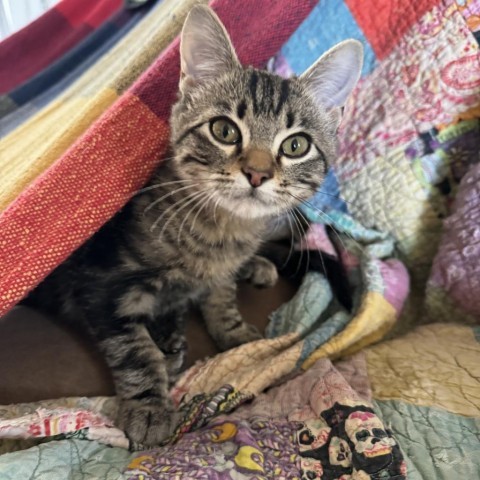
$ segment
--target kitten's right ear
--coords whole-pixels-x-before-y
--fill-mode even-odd
[[[331,110],[343,107],[360,77],[363,61],[363,49],[362,45],[359,41],[351,39],[343,41],[332,48],[324,54],[305,72],[300,77],[305,83],[308,90],[319,104],[328,110]]]
[[[206,82],[215,78],[239,65],[237,57],[225,28],[211,8],[203,5],[197,5],[191,10],[186,19],[182,30],[180,51],[181,57],[181,73],[180,88],[183,92],[186,88]]]

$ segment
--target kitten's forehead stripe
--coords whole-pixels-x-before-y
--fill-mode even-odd
[[[287,115],[287,119],[286,126],[287,128],[291,128],[293,125],[295,120],[295,116],[294,116],[293,112],[288,112]]]
[[[252,71],[249,82],[249,88],[252,99],[254,113],[257,114],[258,112],[257,89],[258,83],[258,76],[257,72],[253,71]]]
[[[268,73],[259,71],[251,71],[248,81],[248,86],[253,108],[254,115],[270,114],[279,115],[286,103],[290,94],[290,88],[289,81],[285,79],[282,80]]]
[[[287,100],[289,95],[289,84],[288,80],[284,79],[281,83],[279,98],[277,106],[275,110],[275,114],[278,115],[282,109],[282,108]]]
[[[272,77],[268,74],[262,72],[261,77],[261,89],[260,93],[261,97],[261,104],[260,113],[267,114],[274,111],[274,102],[275,88]]]
[[[265,99],[266,107],[268,106],[268,110],[273,111],[274,111],[274,107],[275,89],[274,83],[271,77],[266,75],[265,79],[266,83],[269,87],[265,89],[266,97]],[[270,102],[267,101],[270,100]]]
[[[245,100],[242,100],[240,104],[238,105],[237,110],[237,115],[239,119],[243,119],[243,118],[245,115],[247,107]]]

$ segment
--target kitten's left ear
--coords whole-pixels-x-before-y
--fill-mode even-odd
[[[203,83],[216,78],[226,72],[239,65],[235,52],[225,28],[218,17],[211,8],[203,5],[196,5],[189,13],[186,19],[182,30],[180,51],[181,57],[181,76],[180,87],[182,91],[187,87]]]
[[[339,108],[344,106],[348,98],[360,77],[363,63],[363,46],[359,41],[351,39],[340,43],[325,53],[307,70],[299,77],[307,84],[307,89],[313,96],[318,103],[328,110]]]

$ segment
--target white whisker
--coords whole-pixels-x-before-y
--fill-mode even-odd
[[[287,213],[287,219],[289,223],[290,231],[291,235],[290,242],[290,247],[288,256],[284,263],[281,267],[281,269],[285,268],[289,261],[293,253],[294,247],[294,241],[295,243],[293,225],[289,213]]]
[[[195,205],[193,206],[186,215],[182,221],[180,225],[179,230],[177,236],[177,243],[180,243],[181,232],[182,232],[183,227],[191,213],[195,210],[196,207],[201,205],[204,203],[199,203],[201,204]],[[205,194],[200,199],[200,201],[204,200],[205,198],[210,196],[210,192],[207,191],[202,193]]]
[[[192,185],[190,185],[184,186],[177,189],[171,191],[159,198],[150,203],[144,210],[144,215],[156,205],[158,204],[166,198],[179,192],[187,189],[196,187],[199,185],[196,183]]]
[[[177,202],[174,203],[159,215],[159,216],[152,225],[150,229],[150,231],[156,230],[155,229],[163,217],[173,209],[187,200],[198,193],[200,192],[194,192],[192,193],[191,193],[185,197],[180,198]]]
[[[300,241],[302,239],[305,233],[301,224],[301,223],[296,214],[295,209],[291,210],[296,227],[297,230],[300,237]],[[302,261],[304,252],[303,249],[300,249],[300,258],[298,263],[297,268],[294,274],[295,276],[298,274]]]
[[[195,224],[198,217],[201,212],[208,204],[211,198],[212,200],[213,196],[214,198],[215,192],[212,192],[207,199],[203,202],[201,207],[197,213],[196,213],[191,226],[190,225],[190,229],[191,233],[194,229]]]
[[[135,192],[135,195],[140,195],[138,194],[144,193],[151,190],[174,184],[183,183],[197,183],[200,181],[198,180],[189,179],[185,179],[183,180],[179,180],[166,182],[145,187]]]
[[[178,209],[173,212],[163,226],[161,231],[159,235],[159,239],[163,237],[163,233],[172,220],[177,216],[179,212],[195,201],[205,193],[206,192],[200,191],[202,192],[196,192],[184,198],[184,201]],[[174,204],[177,205],[179,204]]]
[[[288,192],[288,194],[299,201],[300,201],[317,212],[328,220],[330,224],[334,223],[333,219],[328,214],[309,202],[305,200],[303,200]],[[360,250],[364,249],[359,242],[348,232],[341,232],[351,239]],[[339,234],[333,226],[333,231],[337,237],[341,244],[343,249],[347,250],[345,245]]]

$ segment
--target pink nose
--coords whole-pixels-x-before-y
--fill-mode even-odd
[[[250,167],[246,166],[242,167],[242,171],[248,180],[251,185],[255,188],[260,186],[267,180],[273,178],[273,172],[269,170],[270,171],[258,171]]]

